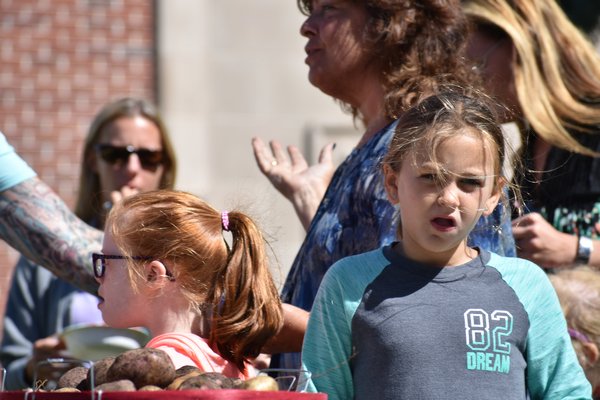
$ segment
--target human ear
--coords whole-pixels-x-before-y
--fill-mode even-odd
[[[501,177],[498,181],[499,182],[495,183],[495,187],[492,193],[485,202],[485,206],[482,215],[484,216],[488,216],[492,214],[500,199],[503,193],[504,185],[505,187],[504,181]]]
[[[600,357],[600,352],[597,345],[595,343],[591,342],[586,342],[588,343],[581,343],[581,347],[585,356],[586,360],[590,367],[594,366],[598,361]]]
[[[398,196],[398,188],[397,177],[398,173],[392,169],[392,167],[388,164],[383,165],[384,181],[384,186],[388,199],[392,205],[396,205],[399,201]]]
[[[145,272],[146,280],[149,282],[153,282],[158,280],[158,278],[167,276],[167,270],[166,266],[162,262],[157,260],[154,260],[147,264],[146,263]]]

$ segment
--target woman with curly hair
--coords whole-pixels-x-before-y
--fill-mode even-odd
[[[283,291],[283,301],[310,311],[318,287],[324,274],[333,263],[343,257],[375,249],[394,240],[396,227],[394,220],[395,209],[387,200],[383,184],[380,162],[387,149],[399,116],[418,101],[433,94],[443,85],[466,85],[473,82],[473,72],[465,63],[464,53],[467,37],[467,22],[457,0],[298,0],[299,7],[307,17],[299,32],[307,39],[305,61],[309,68],[308,78],[312,84],[341,103],[366,129],[356,147],[332,177],[331,144],[323,149],[319,163],[309,167],[296,147],[290,147],[287,154],[277,141],[270,142],[270,148],[257,138],[252,142],[259,167],[279,191],[290,200],[307,231],[307,235],[288,276]],[[480,222],[469,239],[477,246],[505,255],[514,255],[509,218],[501,220],[503,213],[501,208]],[[305,326],[299,317],[298,330],[300,344]],[[285,366],[297,365],[298,357],[293,361],[284,361]]]

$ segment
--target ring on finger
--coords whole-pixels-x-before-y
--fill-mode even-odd
[[[279,163],[275,160],[272,160],[271,163],[272,166],[277,166],[278,164]]]

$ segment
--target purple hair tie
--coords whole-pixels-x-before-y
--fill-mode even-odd
[[[229,231],[229,222],[228,211],[222,211],[221,213],[222,229],[225,231]]]
[[[219,302],[217,312],[220,315],[225,303],[225,291],[221,296]]]
[[[568,328],[568,332],[571,338],[574,339],[578,340],[583,343],[591,343],[591,341],[586,335],[581,332],[571,328]]]

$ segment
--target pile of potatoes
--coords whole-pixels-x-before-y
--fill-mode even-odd
[[[203,372],[195,367],[187,366],[176,370],[169,356],[161,350],[145,348],[126,351],[116,357],[109,357],[95,362],[93,367],[94,385],[94,390],[110,391],[163,390],[204,390],[227,389],[266,390],[278,390],[277,382],[271,376],[259,376],[245,381],[237,378],[229,378],[219,373],[211,372]],[[68,371],[59,378],[57,388],[51,392],[70,392],[87,391],[91,389],[92,369],[82,366],[78,366]]]

